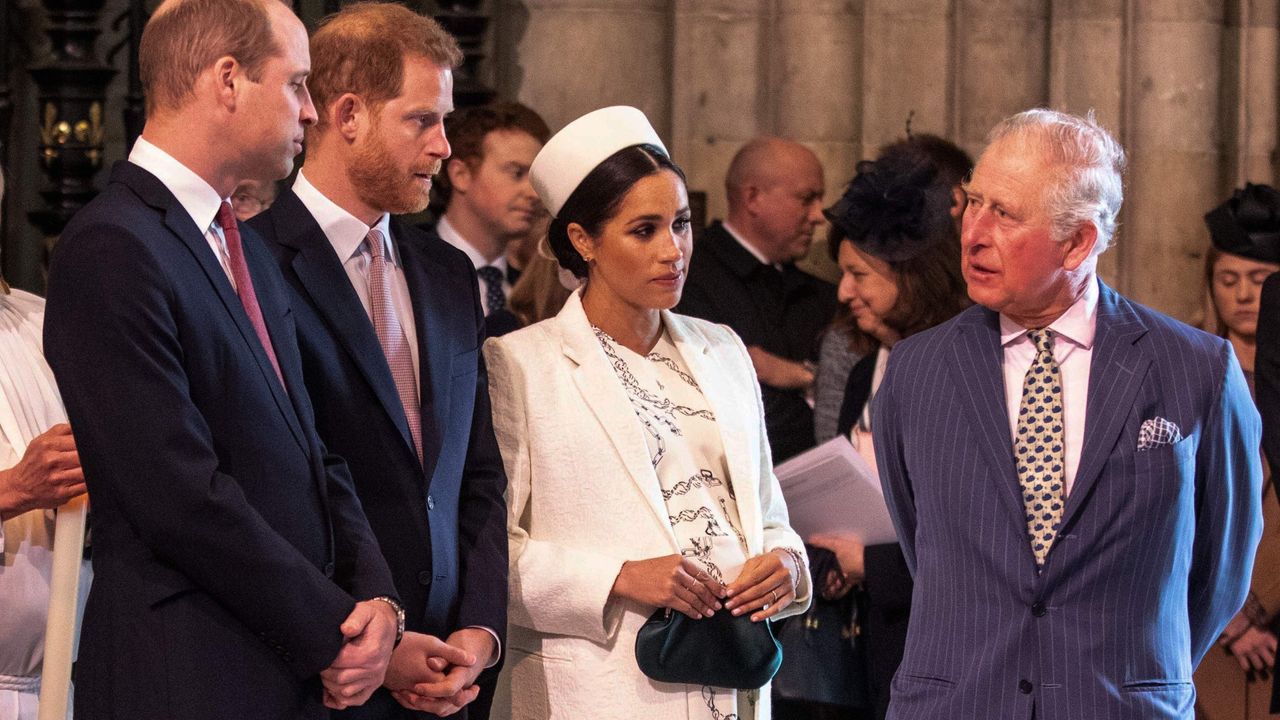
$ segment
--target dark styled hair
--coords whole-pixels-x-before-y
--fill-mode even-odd
[[[946,321],[971,304],[962,275],[959,235],[950,215],[951,177],[946,177],[931,153],[914,138],[887,146],[875,162],[859,163],[858,173],[842,197],[827,213],[834,226],[829,236],[829,250],[836,259],[841,242],[848,242],[854,247],[889,264],[898,289],[898,300],[884,322],[904,338]],[[878,341],[860,330],[849,314],[841,313],[838,320],[850,335],[850,349],[863,355],[873,350]]]
[[[687,185],[684,172],[659,148],[650,144],[628,146],[608,157],[592,170],[579,184],[563,205],[557,217],[552,220],[548,232],[548,243],[560,265],[581,279],[588,275],[587,264],[572,244],[568,236],[569,223],[577,223],[591,236],[597,236],[604,225],[615,216],[623,199],[637,181],[665,170],[673,171]]]

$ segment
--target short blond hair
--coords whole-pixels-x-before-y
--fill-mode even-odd
[[[160,109],[177,109],[191,96],[197,77],[219,58],[229,56],[236,59],[250,80],[258,83],[267,60],[283,52],[273,34],[267,3],[277,0],[171,0],[159,8],[146,25],[140,42],[139,65],[148,116]]]
[[[397,4],[385,2],[365,2],[351,5],[325,19],[311,38],[312,71],[307,83],[319,116],[317,127],[326,126],[328,106],[344,93],[354,93],[375,109],[402,92],[405,57],[422,57],[442,67],[456,68],[464,58],[456,40],[436,21]]]

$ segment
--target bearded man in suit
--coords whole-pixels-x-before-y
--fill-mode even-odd
[[[86,606],[76,671],[75,715],[79,718],[323,718],[327,710],[361,703],[381,684],[396,636],[399,600],[342,460],[328,454],[316,433],[284,282],[259,237],[236,222],[228,197],[242,179],[285,177],[315,114],[305,83],[310,68],[306,31],[286,5],[276,0],[171,0],[155,11],[142,36],[140,63],[148,102],[145,128],[127,160],[114,167],[109,186],[69,223],[51,260],[44,346],[76,434],[87,485],[94,498],[94,581]]]
[[[893,682],[889,719],[1027,719],[1039,720],[1160,718],[1190,720],[1194,714],[1192,671],[1244,600],[1261,526],[1258,416],[1230,344],[1130,301],[1097,279],[1097,257],[1110,244],[1122,198],[1123,149],[1093,119],[1034,109],[1007,119],[996,127],[968,183],[962,235],[962,269],[974,306],[954,319],[896,344],[875,404],[874,435],[882,483],[915,584],[906,653]]]
[[[450,153],[442,121],[452,109],[452,70],[462,58],[455,41],[434,21],[392,3],[361,3],[325,20],[312,39],[313,74],[311,85],[321,118],[308,133],[308,157],[293,186],[251,224],[268,240],[291,291],[307,387],[314,399],[321,438],[349,462],[357,490],[406,606],[408,634],[394,655],[384,686],[367,705],[346,714],[358,718],[401,718],[458,713],[455,717],[486,717],[474,707],[480,671],[497,665],[506,628],[507,560],[505,477],[492,426],[486,374],[479,351],[485,328],[475,270],[465,253],[393,216],[425,208],[433,176]]]

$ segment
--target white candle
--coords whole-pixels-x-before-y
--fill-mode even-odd
[[[38,713],[38,720],[67,720],[70,699],[72,666],[76,646],[79,587],[88,507],[87,496],[82,495],[58,509],[55,528],[49,611],[47,620]]]

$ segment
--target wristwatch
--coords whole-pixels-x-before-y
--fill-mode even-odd
[[[384,596],[371,597],[370,600],[383,602],[391,606],[395,613],[396,617],[396,634],[393,648],[397,647],[402,641],[405,629],[405,612],[402,605],[395,599],[389,596]]]

